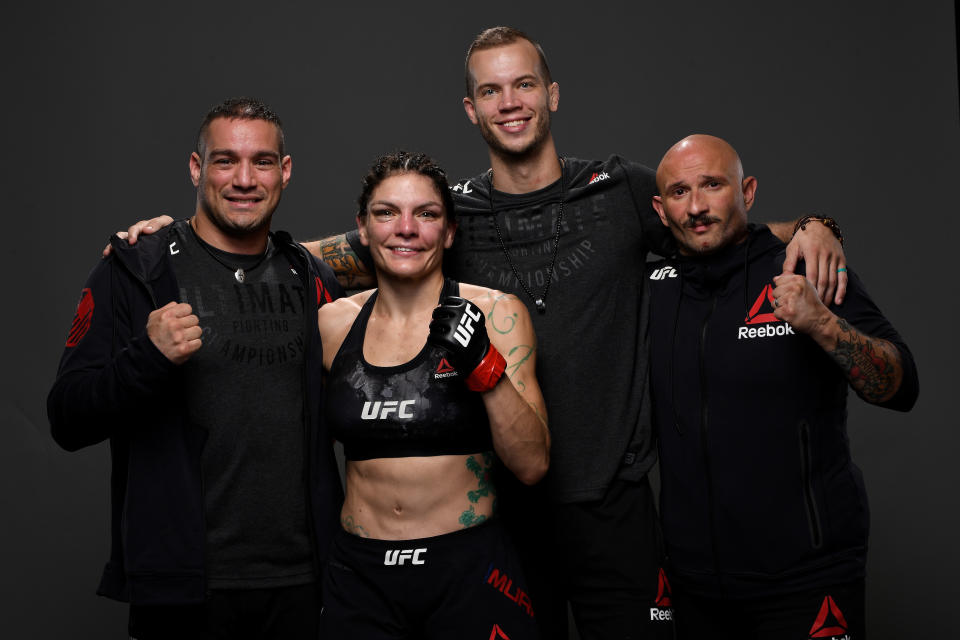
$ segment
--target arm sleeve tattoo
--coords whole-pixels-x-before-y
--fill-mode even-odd
[[[888,341],[869,337],[858,331],[842,318],[837,318],[836,322],[840,331],[835,347],[827,352],[841,368],[844,374],[857,393],[867,402],[878,403],[890,399],[896,392],[899,387],[903,374],[900,354],[896,347]]]
[[[320,252],[319,257],[333,269],[341,285],[346,289],[355,289],[366,288],[373,285],[373,276],[351,248],[344,235],[339,235],[319,240]]]

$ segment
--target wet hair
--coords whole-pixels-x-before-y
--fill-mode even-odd
[[[279,117],[268,105],[257,99],[248,97],[238,97],[227,99],[210,109],[202,122],[197,135],[196,151],[203,159],[206,133],[212,121],[219,118],[247,120],[262,120],[274,124],[277,130],[279,139],[279,155],[283,158],[285,144],[282,123]]]
[[[525,40],[535,47],[538,55],[541,76],[547,86],[552,85],[552,77],[547,62],[545,54],[540,44],[525,33],[512,27],[504,26],[496,26],[485,30],[478,34],[468,49],[464,63],[466,96],[472,98],[476,87],[476,83],[469,68],[469,63],[473,54],[478,51],[509,45],[521,40]]]
[[[422,153],[411,153],[401,150],[378,157],[362,180],[362,190],[357,200],[359,217],[365,218],[370,198],[375,188],[388,177],[412,173],[425,176],[431,180],[438,192],[448,221],[455,222],[455,212],[453,200],[445,172],[432,158]]]

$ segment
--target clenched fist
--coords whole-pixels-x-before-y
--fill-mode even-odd
[[[202,330],[199,324],[199,318],[193,314],[191,306],[185,303],[171,302],[161,308],[155,310],[149,314],[147,325],[147,333],[149,338],[165,357],[173,363],[178,365],[187,361],[202,345],[201,338]]]
[[[775,286],[772,292],[774,299],[774,315],[779,319],[787,322],[799,332],[810,335],[815,333],[822,329],[834,316],[821,301],[816,290],[811,283],[804,276],[791,274],[782,274],[773,278]]]
[[[470,301],[459,297],[450,296],[443,299],[433,313],[428,341],[441,347],[449,352],[454,363],[469,373],[465,381],[467,388],[473,391],[483,392],[493,389],[503,373],[506,365],[505,360],[491,343],[485,328],[485,323],[482,311]]]

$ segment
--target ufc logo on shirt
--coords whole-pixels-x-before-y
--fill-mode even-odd
[[[464,347],[467,347],[474,333],[474,328],[473,323],[479,321],[482,316],[479,310],[471,305],[466,305],[464,314],[461,318],[454,334],[454,338]]]
[[[421,554],[426,553],[427,548],[418,548],[420,549],[390,550],[386,551],[385,556],[384,565],[390,566],[395,565],[403,565],[406,560],[410,560],[412,565],[421,565],[425,564],[425,560],[420,559]]]

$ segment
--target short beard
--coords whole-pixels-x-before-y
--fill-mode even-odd
[[[479,129],[482,137],[488,146],[495,154],[512,161],[520,161],[533,156],[540,150],[550,133],[550,124],[549,111],[542,117],[538,117],[534,139],[526,146],[520,149],[514,149],[503,145],[496,135],[493,127],[486,124],[484,120],[479,121]]]
[[[261,218],[251,221],[246,224],[240,225],[234,223],[227,218],[221,215],[215,208],[211,207],[205,198],[201,198],[201,208],[205,213],[207,218],[221,233],[228,237],[236,239],[244,239],[256,234],[265,228],[269,229],[272,219],[273,211],[269,212]]]

